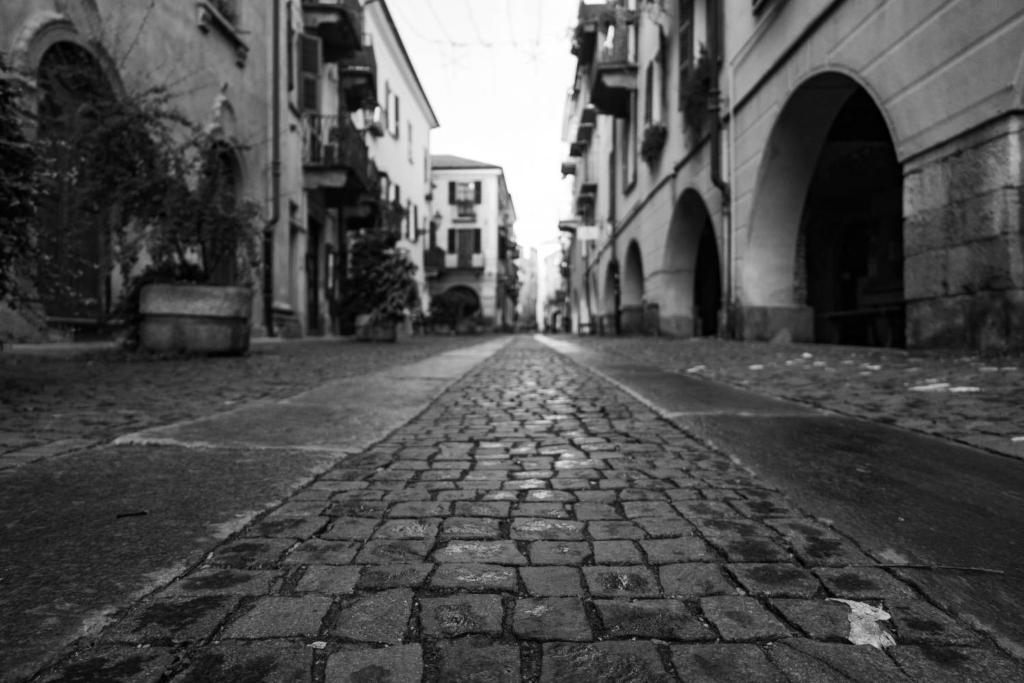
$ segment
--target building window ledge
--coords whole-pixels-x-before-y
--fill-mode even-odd
[[[205,0],[196,3],[197,23],[200,31],[204,33],[217,32],[231,45],[235,52],[237,66],[241,68],[245,66],[250,48],[242,38],[238,28],[216,8],[214,4]]]

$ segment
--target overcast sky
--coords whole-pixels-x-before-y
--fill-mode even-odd
[[[578,0],[387,0],[388,6],[441,126],[431,136],[431,153],[453,154],[502,166],[517,213],[516,234],[521,245],[538,246],[557,239],[557,222],[569,216],[569,179],[562,181],[558,166],[567,154],[567,146],[560,141],[566,90],[571,86],[576,60],[570,53],[570,35],[578,11]]]

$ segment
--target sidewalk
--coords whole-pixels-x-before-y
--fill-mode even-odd
[[[988,358],[962,351],[920,351],[811,344],[777,344],[706,339],[683,340],[651,337],[600,337],[575,335],[558,337],[592,349],[651,364],[673,372],[712,379],[761,393],[942,437],[1012,457],[1024,458],[1024,356],[1018,353]]]
[[[200,564],[120,615],[108,629],[76,646],[43,680],[559,681],[786,680],[1022,680],[1024,670],[982,635],[945,614],[841,533],[803,513],[724,454],[709,449],[619,389],[533,340],[520,338],[462,378],[419,416],[381,442],[347,459],[224,543]],[[883,650],[850,640],[889,645]]]

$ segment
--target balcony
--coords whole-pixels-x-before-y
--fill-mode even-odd
[[[358,0],[321,0],[317,1],[303,0],[303,20],[306,30],[317,35],[323,42],[324,61],[335,62],[351,52],[359,50],[362,46],[362,11]]]
[[[338,68],[341,90],[349,111],[371,108],[377,104],[377,66],[373,46],[366,35],[362,48],[338,60]]]
[[[607,4],[585,4],[581,3],[579,8],[578,21],[573,36],[571,47],[571,53],[576,56],[580,65],[589,65],[593,59],[597,40],[598,26],[602,16],[606,14],[611,6]]]
[[[302,156],[304,168],[304,188],[308,190],[322,189],[336,195],[343,190],[344,196],[334,196],[336,205],[358,197],[360,193],[376,193],[377,172],[374,164],[369,158],[366,146],[361,135],[357,132],[348,115],[334,116],[307,114],[303,121],[303,143]]]
[[[576,175],[577,170],[577,166],[576,162],[570,159],[571,160],[561,161],[561,173],[563,178],[570,175]]]
[[[629,25],[636,19],[627,11],[617,7],[615,15],[615,23],[609,26],[610,44],[601,48],[594,66],[594,80],[591,93],[591,103],[598,113],[608,114],[620,118],[627,118],[630,113],[631,95],[638,90],[638,67],[633,53],[635,46],[635,36]]]
[[[462,253],[444,253],[444,266],[445,270],[465,270],[482,271],[484,268],[484,255],[481,253],[474,253],[470,254]]]

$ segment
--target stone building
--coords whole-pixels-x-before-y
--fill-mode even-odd
[[[519,255],[513,227],[516,219],[515,210],[501,167],[487,163],[450,155],[433,155],[431,161],[435,208],[426,258],[426,269],[431,297],[435,302],[434,311],[440,306],[450,311],[457,325],[487,329],[508,329],[515,324],[519,284],[515,261]]]
[[[521,275],[521,285],[518,306],[518,330],[538,330],[539,265],[538,252],[535,247],[529,247],[519,259],[519,264]]]
[[[272,217],[275,189],[280,187],[273,168],[282,169],[282,180],[299,170],[297,155],[290,169],[273,151],[271,128],[273,97],[269,83],[275,70],[270,37],[275,26],[283,29],[283,2],[245,3],[226,0],[185,3],[163,1],[153,4],[116,0],[101,3],[94,0],[17,0],[0,4],[0,48],[10,66],[38,82],[42,88],[30,106],[47,107],[49,74],[69,66],[94,73],[92,80],[115,92],[140,92],[155,86],[167,86],[174,97],[172,105],[221,144],[237,196],[260,202],[264,221]],[[75,245],[82,260],[95,264],[68,284],[75,289],[75,303],[44,296],[42,319],[26,320],[8,311],[0,315],[0,323],[11,338],[34,341],[92,331],[106,323],[117,303],[122,285],[113,266],[107,237],[97,232]],[[262,327],[264,308],[256,297],[254,324]],[[269,232],[281,231],[279,221],[268,221]],[[75,97],[70,89],[62,96]]]
[[[715,0],[623,0],[581,6],[571,48],[578,59],[566,120],[570,154],[561,171],[573,174],[577,232],[570,253],[572,324],[602,330],[680,335],[727,334],[742,338],[890,345],[995,348],[1024,346],[1024,257],[1020,207],[1023,80],[1024,5],[997,0],[939,2],[780,0],[728,3]]]

